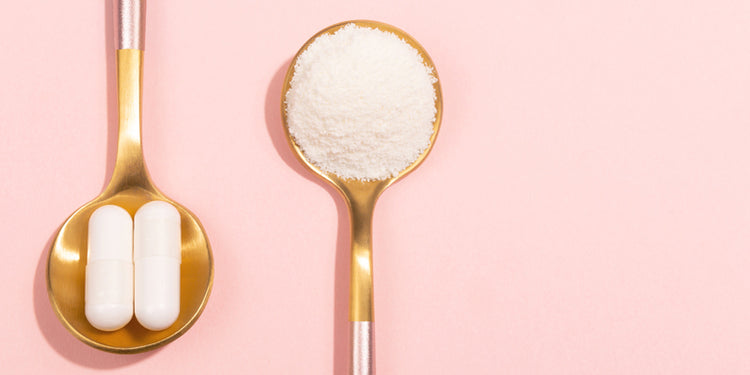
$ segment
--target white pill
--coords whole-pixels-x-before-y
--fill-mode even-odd
[[[159,201],[152,201],[142,206],[135,215],[134,228],[135,299],[135,315],[139,323],[144,327],[151,330],[162,330],[167,328],[175,322],[179,314],[180,306],[180,280],[181,246],[180,215],[176,208],[167,202]]]
[[[132,244],[133,222],[129,213],[124,209],[114,205],[106,205],[96,209],[89,219],[88,226],[88,239],[87,262],[85,272],[85,316],[91,325],[100,330],[111,331],[122,328],[131,320],[133,313],[133,249]]]

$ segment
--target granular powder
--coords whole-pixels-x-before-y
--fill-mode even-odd
[[[285,103],[289,132],[308,160],[322,170],[346,179],[379,180],[393,177],[413,163],[429,145],[436,113],[436,92],[432,84],[438,80],[416,49],[391,32],[349,24],[333,33],[320,35],[297,58]]]

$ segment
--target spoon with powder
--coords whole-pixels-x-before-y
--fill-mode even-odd
[[[162,194],[151,181],[144,162],[141,144],[141,103],[143,56],[144,52],[145,0],[113,0],[115,5],[117,82],[118,121],[119,127],[116,161],[110,182],[100,195],[77,210],[64,222],[52,244],[47,265],[47,288],[52,307],[63,324],[76,338],[93,347],[114,353],[135,353],[153,349],[174,340],[188,330],[198,318],[207,302],[213,281],[213,267],[212,254],[207,237],[199,221],[191,212]],[[150,201],[162,201],[170,203],[180,215],[181,251],[182,256],[179,301],[180,310],[176,321],[165,329],[157,331],[147,330],[133,319],[125,327],[109,332],[94,328],[87,320],[84,310],[84,283],[87,258],[87,235],[89,219],[94,211],[105,205],[115,205],[124,208],[132,217],[141,206]]]
[[[351,225],[350,331],[351,335],[350,375],[374,374],[372,242],[372,216],[377,199],[386,188],[421,164],[433,146],[439,129],[442,111],[441,90],[433,63],[424,49],[406,33],[390,25],[372,21],[351,21],[334,25],[322,30],[305,43],[291,62],[282,90],[282,118],[289,143],[299,159],[307,168],[332,185],[342,194],[348,206]]]

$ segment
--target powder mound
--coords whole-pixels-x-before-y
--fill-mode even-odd
[[[294,66],[294,74],[285,98],[285,105],[289,132],[308,160],[322,170],[346,179],[379,180],[394,177],[414,162],[429,146],[436,114],[436,94],[433,84],[437,79],[416,49],[391,32],[348,24],[334,33],[319,36],[298,57]]]

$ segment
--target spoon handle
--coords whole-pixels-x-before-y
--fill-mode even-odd
[[[117,49],[131,49],[144,50],[145,45],[144,41],[145,37],[145,22],[146,0],[113,0],[115,3],[115,37]]]
[[[142,86],[143,68],[145,12],[146,0],[141,0],[114,0],[116,53],[118,129],[118,142],[116,158],[113,173],[107,189],[110,193],[127,189],[132,186],[136,186],[153,188],[144,162],[141,141]]]
[[[363,190],[364,191],[352,190],[349,195],[349,204],[351,223],[352,239],[350,273],[350,336],[351,340],[350,375],[374,375],[374,355],[373,322],[374,315],[372,259],[372,220],[375,203],[378,195],[375,191]]]

